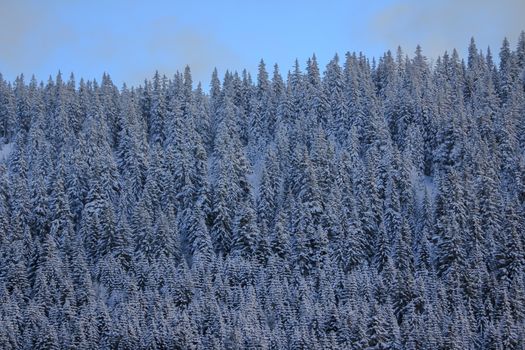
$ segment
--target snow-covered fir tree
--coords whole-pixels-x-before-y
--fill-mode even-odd
[[[411,57],[400,50],[385,53],[377,62],[357,53],[336,54],[322,70],[315,55],[282,76],[278,66],[270,67],[261,60],[253,80],[249,72],[212,73],[210,91],[193,82],[190,67],[170,78],[158,73],[138,87],[116,87],[107,73],[100,82],[57,76],[44,83],[20,75],[12,83],[0,76],[0,349],[525,349],[525,32],[514,50],[505,38],[495,63],[490,50],[480,51],[472,38],[465,62],[454,49],[430,63],[419,45]]]

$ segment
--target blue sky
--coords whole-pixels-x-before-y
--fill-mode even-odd
[[[46,0],[0,0],[0,71],[6,79],[12,79],[21,73],[28,75],[35,74],[40,81],[60,70],[66,75],[74,71],[76,78],[99,79],[103,72],[109,72],[116,84],[138,85],[156,70],[169,75],[189,64],[195,79],[207,85],[213,68],[217,67],[221,74],[227,69],[239,71],[246,68],[255,75],[257,64],[262,57],[269,67],[278,62],[283,73],[290,69],[296,57],[304,67],[305,60],[315,52],[322,68],[335,53],[343,54],[347,51],[361,51],[371,57],[377,57],[389,48],[393,50],[400,44],[410,55],[418,43],[422,45],[424,53],[431,58],[455,47],[464,53],[470,38],[474,34],[479,47],[485,49],[489,44],[497,55],[503,37],[507,36],[514,47],[519,33],[525,26],[521,17],[525,12],[525,0],[452,0],[430,1],[421,0],[347,1],[274,0],[260,1],[251,0],[237,1],[156,1],[118,0],[114,1]]]

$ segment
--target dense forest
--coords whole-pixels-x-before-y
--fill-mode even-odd
[[[99,82],[56,76],[45,83],[19,76],[12,82],[0,78],[0,349],[525,349],[525,35],[523,31],[514,50],[505,38],[497,58],[471,41],[465,61],[455,50],[430,61],[418,46],[414,55],[388,52],[375,61],[355,52],[332,58],[322,74],[314,54],[302,69],[298,61],[283,79],[277,64],[271,70],[261,61],[254,81],[248,72],[226,72],[222,80],[214,70],[209,90],[193,83],[189,67],[169,78],[158,74],[138,87],[116,87],[107,73]]]

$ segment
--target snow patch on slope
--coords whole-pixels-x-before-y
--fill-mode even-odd
[[[416,168],[412,168],[409,175],[410,176],[410,180],[415,191],[416,200],[419,205],[423,205],[425,194],[426,192],[433,203],[437,192],[437,187],[435,182],[434,177],[421,174]]]
[[[8,160],[9,156],[12,151],[13,145],[12,143],[10,143],[6,144],[0,145],[0,162],[5,162]]]
[[[252,191],[252,195],[255,201],[259,196],[259,189],[261,181],[264,162],[262,159],[258,158],[253,165],[250,172],[247,176],[247,179],[250,184]]]

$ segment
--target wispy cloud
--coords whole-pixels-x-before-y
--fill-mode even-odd
[[[30,1],[2,0],[0,4],[0,44],[1,50],[0,65],[8,69],[20,70],[23,66],[34,66],[45,60],[57,50],[76,39],[73,28],[63,21],[52,11],[52,7],[44,2]]]
[[[212,71],[215,66],[234,68],[239,64],[240,59],[237,53],[230,47],[226,43],[222,41],[209,30],[181,24],[177,18],[172,16],[166,16],[154,20],[149,26],[149,32],[146,38],[146,49],[148,54],[155,58],[160,65],[159,69],[164,69],[169,66],[168,73],[172,73],[173,67],[179,68],[190,64],[194,77],[198,80],[207,80]]]
[[[392,49],[400,45],[406,50],[413,50],[417,44],[421,44],[427,55],[435,57],[452,48],[463,49],[468,43],[469,38],[474,35],[481,44],[499,44],[505,35],[511,39],[516,38],[520,31],[524,29],[525,25],[523,18],[525,11],[525,0],[501,0],[497,1],[485,0],[453,0],[431,1],[405,0],[390,4],[376,14],[371,20],[369,30],[373,39],[382,41]]]
[[[76,70],[81,68],[100,73],[107,71],[118,76],[117,80],[133,84],[141,83],[143,79],[152,75],[156,69],[169,76],[187,65],[191,66],[195,80],[207,81],[214,67],[231,68],[238,68],[239,56],[228,45],[217,37],[210,27],[189,25],[168,14],[145,18],[140,15],[140,4],[133,1],[120,3],[95,16],[100,10],[101,5],[61,0],[37,1],[33,0],[0,0],[0,71],[31,73],[41,67]],[[69,15],[82,18],[83,10],[91,19],[86,24],[75,23]]]
[[[255,68],[260,57],[285,64],[304,53],[316,52],[321,57],[330,57],[336,50],[358,48],[369,54],[371,49],[378,53],[385,48],[395,49],[399,44],[408,52],[412,52],[417,44],[422,44],[425,55],[434,57],[454,48],[465,49],[471,35],[475,36],[479,47],[484,49],[489,43],[496,52],[504,35],[512,42],[525,26],[522,16],[525,11],[525,0],[385,0],[377,2],[349,1],[332,1],[320,7],[313,1],[302,2],[298,13],[295,5],[285,5],[276,12],[277,0],[270,1],[264,6],[254,2],[211,2],[185,2],[165,0],[152,0],[148,2],[136,0],[44,0],[0,0],[0,71],[10,78],[19,73],[36,73],[41,79],[61,68],[66,75],[71,70],[80,76],[91,78],[99,76],[105,71],[109,72],[117,83],[138,84],[158,70],[168,76],[190,64],[195,80],[208,81],[212,68],[226,69]],[[345,32],[346,28],[355,28],[342,35],[336,33]]]

